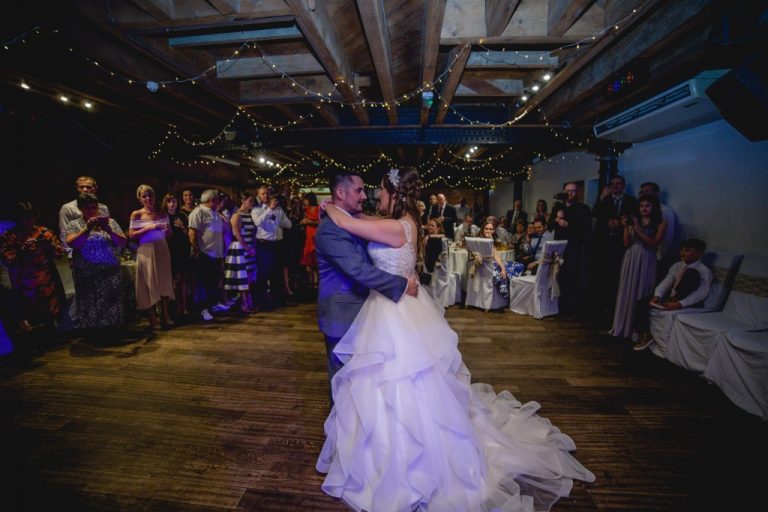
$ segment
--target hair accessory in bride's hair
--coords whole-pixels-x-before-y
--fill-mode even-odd
[[[391,168],[388,172],[388,178],[391,184],[396,188],[398,187],[400,180],[399,169],[395,168]]]

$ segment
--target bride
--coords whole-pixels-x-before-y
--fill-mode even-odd
[[[497,395],[488,384],[470,384],[470,375],[457,348],[458,337],[444,318],[442,309],[425,293],[394,302],[373,290],[334,352],[345,364],[332,379],[333,407],[325,423],[326,440],[317,463],[317,470],[327,474],[322,490],[345,501],[353,510],[371,512],[452,512],[549,510],[560,497],[568,496],[574,479],[592,482],[596,477],[567,452],[576,448],[572,440],[544,418],[537,415],[538,403],[521,404],[507,390]],[[370,241],[368,251],[374,264],[383,270],[406,277],[415,273],[416,257],[422,243],[416,220],[420,217],[416,203],[422,184],[415,169],[391,169],[381,182],[379,210],[389,218],[350,217],[332,204],[325,209],[331,220],[341,228]]]

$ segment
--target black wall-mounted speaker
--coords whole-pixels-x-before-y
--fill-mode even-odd
[[[763,54],[749,59],[743,64],[724,75],[706,89],[706,93],[717,107],[723,117],[743,135],[753,142],[768,139],[768,58]]]

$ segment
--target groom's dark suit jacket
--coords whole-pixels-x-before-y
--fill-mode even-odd
[[[408,283],[406,278],[388,273],[374,266],[368,255],[365,241],[338,227],[327,217],[322,219],[317,230],[315,240],[320,282],[318,298],[318,322],[320,331],[327,336],[341,338],[346,332],[358,313],[368,295],[370,289],[374,289],[396,303],[404,293]]]

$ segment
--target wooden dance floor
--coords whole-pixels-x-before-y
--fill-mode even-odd
[[[324,346],[317,329],[314,303],[243,318],[232,316],[207,325],[189,325],[127,342],[65,342],[38,355],[0,359],[0,429],[4,473],[2,510],[160,511],[345,511],[347,507],[321,493],[322,476],[313,469],[323,441],[323,424],[327,411],[327,379]],[[768,439],[768,424],[739,410],[703,379],[644,352],[633,352],[628,344],[615,341],[579,323],[556,319],[540,321],[507,312],[494,314],[451,307],[446,316],[460,335],[460,347],[474,380],[510,390],[521,401],[536,400],[542,405],[541,412],[577,442],[576,457],[597,475],[595,484],[575,483],[572,496],[557,503],[555,511],[640,510],[734,510],[741,505],[760,506],[755,497],[763,491]]]

